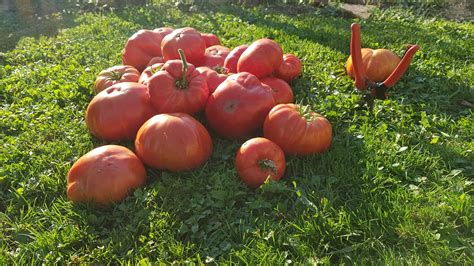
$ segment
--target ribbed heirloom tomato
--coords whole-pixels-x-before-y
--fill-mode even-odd
[[[86,113],[86,124],[91,133],[98,138],[109,141],[129,140],[133,140],[137,132],[141,125],[156,113],[150,101],[150,97],[146,86],[142,84],[129,82],[115,84],[96,95],[89,104]]]
[[[272,40],[268,39],[259,39],[253,43],[243,52],[238,61],[237,68],[237,72],[248,72],[254,75],[259,78],[262,78],[271,75],[274,71],[278,69],[282,62],[283,58],[283,53],[281,48],[278,43]]]
[[[228,71],[224,68],[220,68],[212,69],[208,67],[197,67],[199,68],[195,68],[200,72],[202,77],[206,80],[210,94],[212,94],[219,85],[224,81],[225,81],[228,76],[226,73]]]
[[[206,128],[190,115],[182,113],[172,113],[168,114],[160,114],[153,117],[142,126],[137,134],[135,145],[137,155],[142,159],[145,164],[158,169],[170,170],[175,172],[189,170],[199,167],[207,161],[212,152],[212,140]]]
[[[137,156],[131,151],[125,147],[114,145],[108,145],[96,148],[84,155],[75,162],[69,171],[67,177],[67,193],[68,199],[74,202],[91,202],[100,205],[106,205],[123,200],[127,195],[129,191],[138,187],[144,184],[146,179],[146,172],[143,164]]]
[[[399,57],[391,51],[386,49],[378,49],[374,50],[369,48],[362,48],[361,51],[363,64],[366,71],[367,79],[378,82],[383,81],[388,78],[395,69],[400,61]],[[350,77],[354,79],[355,76],[352,64],[352,58],[350,55],[346,64],[346,71]]]
[[[206,82],[199,72],[195,69],[194,65],[187,63],[182,50],[180,50],[182,60],[169,60],[162,66],[161,70],[154,74],[146,81],[150,95],[151,101],[156,110],[160,113],[180,112],[192,114],[199,112],[205,107],[209,94],[209,90]]]
[[[237,67],[238,61],[242,54],[248,47],[248,45],[242,45],[235,48],[229,53],[225,59],[224,63],[224,67],[228,69],[229,73],[237,73]]]
[[[131,65],[135,67],[138,71],[143,71],[146,67],[149,61],[154,57],[162,56],[161,43],[164,37],[170,33],[172,29],[168,28],[161,28],[153,30],[141,30],[136,33],[130,37],[126,43],[124,48],[122,52],[122,61],[124,65]]]
[[[196,65],[194,66],[200,65],[203,61],[206,48],[206,45],[204,40],[199,32],[193,28],[189,27],[186,27],[175,30],[164,38],[161,43],[161,47],[164,60],[166,61],[174,59],[180,59],[180,56],[178,52],[179,48],[183,50],[186,58],[190,63]]]
[[[100,72],[94,84],[94,90],[96,94],[111,86],[117,83],[126,82],[138,82],[140,76],[140,72],[132,66],[126,65],[117,65],[119,66],[114,66],[104,70]]]
[[[270,140],[263,138],[254,138],[245,142],[240,148],[237,153],[235,163],[238,174],[243,182],[247,184],[250,187],[254,188],[259,186],[265,182],[267,178],[274,180],[280,180],[285,171],[286,165],[285,155],[281,148]]]
[[[262,79],[261,78],[261,82],[267,85],[272,88],[272,91],[274,99],[276,104],[285,103],[292,103],[294,99],[293,98],[293,93],[291,88],[287,82],[281,79],[274,77],[267,77]]]
[[[299,58],[292,54],[285,54],[283,57],[283,61],[276,71],[276,76],[288,82],[294,79],[300,75],[302,66],[300,61]]]
[[[264,137],[274,142],[281,147],[286,154],[303,155],[307,155],[315,153],[320,153],[326,150],[330,147],[332,138],[332,127],[329,121],[324,117],[310,110],[306,107],[302,107],[295,104],[278,104],[269,113],[265,120],[263,128],[264,133]]]
[[[212,67],[224,66],[224,61],[229,53],[230,51],[228,48],[220,45],[215,45],[207,48],[206,48],[204,61],[201,65],[203,66]]]
[[[141,74],[138,82],[143,84],[147,85],[148,79],[152,76],[159,71],[160,71],[164,64],[165,63],[157,63],[147,67]]]
[[[223,137],[233,139],[238,139],[243,138],[253,133],[258,129],[262,127],[263,121],[270,110],[275,104],[270,87],[262,83],[253,75],[249,73],[244,72],[231,75],[222,83],[217,88],[210,96],[205,109],[205,114],[211,128]]]
[[[209,47],[215,45],[219,45],[221,44],[218,38],[215,34],[207,33],[201,33],[201,35],[205,42],[206,47]]]

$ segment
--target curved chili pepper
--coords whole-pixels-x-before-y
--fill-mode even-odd
[[[396,68],[391,74],[383,83],[385,87],[389,88],[395,85],[401,78],[404,74],[408,68],[412,59],[413,59],[414,55],[419,48],[419,46],[417,45],[409,45],[402,59],[399,63]]]
[[[366,83],[366,79],[365,69],[362,60],[361,50],[360,35],[360,25],[354,22],[351,26],[351,39],[350,50],[352,58],[352,62],[355,78],[355,87],[361,90],[367,87]]]

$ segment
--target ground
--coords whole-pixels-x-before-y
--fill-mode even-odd
[[[415,11],[397,8],[378,10],[366,20],[342,18],[331,9],[290,9],[259,7],[222,6],[218,8],[201,7],[187,13],[172,5],[161,4],[147,7],[131,7],[115,12],[101,11],[77,15],[65,31],[36,38],[23,38],[0,57],[0,134],[2,146],[0,157],[0,264],[106,263],[171,262],[272,264],[301,263],[466,264],[473,264],[474,121],[472,112],[474,75],[474,28],[472,24],[420,16]],[[191,172],[173,173],[149,169],[147,185],[135,191],[124,201],[108,208],[70,203],[66,197],[66,175],[73,162],[94,147],[107,144],[90,136],[84,122],[84,111],[93,96],[91,88],[97,73],[106,68],[120,63],[120,52],[127,38],[139,29],[161,27],[193,26],[201,31],[216,33],[224,45],[232,47],[270,36],[282,45],[283,51],[297,54],[304,62],[303,75],[292,83],[297,102],[307,104],[330,119],[334,130],[333,144],[327,153],[302,158],[288,157],[287,171],[281,182],[267,184],[258,189],[249,189],[239,181],[234,168],[234,154],[242,141],[227,141],[214,136],[214,151],[210,160],[201,168]],[[389,100],[377,101],[372,112],[358,105],[359,96],[353,88],[353,82],[344,74],[344,64],[349,52],[350,24],[357,20],[362,26],[363,47],[388,48],[401,55],[406,43],[418,43],[421,48],[404,78],[390,92]],[[132,142],[119,143],[133,149]]]

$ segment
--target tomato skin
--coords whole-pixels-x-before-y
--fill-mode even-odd
[[[94,90],[96,94],[111,86],[117,83],[126,82],[137,82],[140,76],[140,72],[132,66],[126,65],[117,65],[119,66],[114,66],[104,70],[100,72],[94,84]]]
[[[292,103],[294,100],[293,93],[291,88],[287,82],[281,79],[274,77],[268,77],[261,79],[261,82],[267,85],[272,88],[272,91],[274,99],[276,104],[285,103]]]
[[[210,126],[213,129],[220,135],[226,138],[233,139],[241,139],[253,133],[261,127],[266,116],[270,110],[275,104],[270,87],[262,83],[253,75],[249,73],[244,72],[231,75],[222,83],[221,83],[209,98],[206,106],[205,113]]]
[[[128,39],[122,52],[122,61],[124,65],[130,65],[134,67],[139,71],[143,71],[146,67],[148,63],[153,57],[162,56],[161,48],[161,44],[163,37],[161,33],[149,30],[140,30]]]
[[[239,59],[244,51],[248,48],[248,45],[242,45],[235,48],[229,53],[225,59],[224,63],[224,67],[228,69],[229,71],[229,73],[237,73],[237,66]]]
[[[226,74],[221,74],[217,72],[217,71],[205,66],[204,67],[200,67],[196,68],[200,73],[202,77],[206,80],[210,94],[212,94],[219,85],[227,79],[228,75]]]
[[[201,33],[201,35],[205,42],[206,48],[212,46],[216,45],[220,45],[221,44],[218,37],[214,34],[206,33]]]
[[[260,78],[271,75],[281,65],[283,56],[283,52],[279,44],[272,40],[268,39],[260,39],[251,44],[242,54],[238,61],[237,68],[237,72],[248,72]]]
[[[124,199],[130,190],[140,187],[146,182],[146,172],[143,164],[137,156],[131,151],[124,147],[116,145],[107,145],[96,148],[79,158],[73,165],[69,171],[67,177],[67,195],[68,199],[76,203],[83,202],[91,202],[103,206],[118,202]]]
[[[156,28],[152,31],[158,33],[163,37],[164,37],[172,32],[173,32],[174,29],[169,27],[159,27],[161,28]]]
[[[265,138],[257,137],[259,138],[252,138],[244,143],[237,152],[235,163],[238,174],[242,181],[252,188],[255,188],[263,184],[269,176],[271,180],[279,181],[285,172],[286,164],[285,155],[281,148],[277,144]],[[271,164],[271,167],[265,167],[261,165],[264,162]]]
[[[150,60],[147,65],[148,66],[146,67],[151,66],[158,63],[165,63],[165,61],[163,57],[159,56],[155,57],[154,57],[151,59]]]
[[[226,58],[230,51],[229,48],[219,45],[216,45],[206,48],[204,61],[201,65],[201,66],[214,67],[223,66],[225,58]]]
[[[190,170],[201,166],[207,161],[212,152],[212,141],[210,136],[205,127],[190,115],[183,113],[171,113],[169,114],[160,114],[155,116],[150,119],[140,128],[135,141],[135,146],[137,154],[142,160],[146,164],[154,168],[176,172]]]
[[[179,56],[178,49],[182,49],[188,62],[195,65],[200,65],[203,61],[206,48],[205,42],[201,35],[198,31],[193,28],[186,27],[175,30],[164,38],[161,43],[161,47],[164,60],[166,61],[180,58]]]
[[[362,48],[361,51],[363,64],[365,68],[367,77],[370,80],[378,82],[385,81],[395,69],[400,61],[399,57],[391,51],[386,49],[378,49],[374,50],[369,48]],[[352,63],[352,59],[350,55],[346,63],[346,72],[353,80],[355,76],[353,70]]]
[[[140,76],[138,83],[139,81],[139,83],[147,85],[148,79],[154,74],[162,69],[164,63],[157,63],[147,67],[142,73]]]
[[[124,82],[113,85],[95,96],[89,104],[85,114],[86,124],[92,135],[100,139],[108,141],[133,140],[138,130],[142,124],[156,113],[150,101],[150,97],[146,86],[142,84],[129,82]]]
[[[182,77],[183,74],[182,69],[183,62],[179,60],[169,60],[162,66],[161,70],[156,73],[147,80],[147,84],[150,95],[151,102],[155,108],[159,113],[164,113],[181,112],[191,114],[197,113],[205,107],[209,94],[209,90],[206,82],[204,79],[191,63],[189,64],[185,75],[187,83],[188,83],[186,88],[178,88],[177,83]]]
[[[313,120],[308,122],[299,112],[301,106],[294,104],[278,104],[269,113],[265,120],[263,128],[264,137],[278,144],[286,154],[300,155],[306,155],[324,152],[330,147],[332,138],[332,127],[329,121],[324,117],[314,112],[309,112]]]
[[[276,72],[276,76],[288,82],[289,82],[297,77],[301,74],[301,70],[302,66],[301,62],[299,58],[292,54],[285,54],[283,57],[283,61],[279,67]]]

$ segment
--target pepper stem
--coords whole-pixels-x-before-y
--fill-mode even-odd
[[[180,59],[182,62],[182,77],[177,82],[177,87],[181,89],[183,89],[187,88],[188,84],[188,82],[186,78],[187,68],[188,70],[188,64],[186,60],[184,52],[182,49],[178,49],[178,54],[179,52]]]
[[[277,173],[277,169],[278,170],[276,165],[272,160],[268,159],[264,159],[264,160],[259,161],[259,167],[266,170],[268,169],[270,170],[275,174]]]

